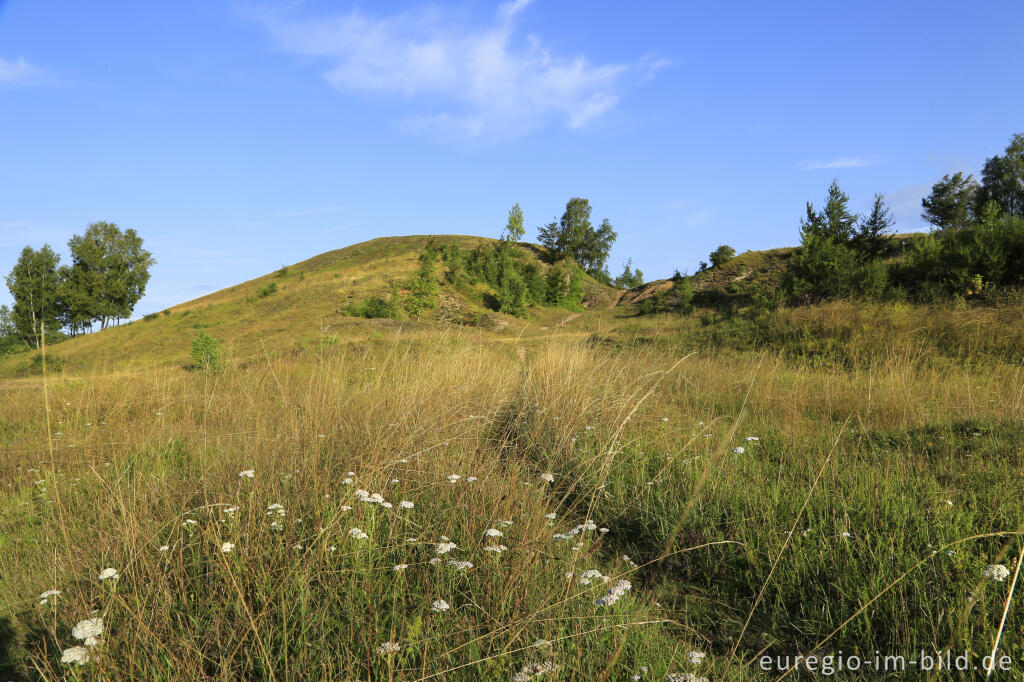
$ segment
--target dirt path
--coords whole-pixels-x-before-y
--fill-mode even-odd
[[[626,292],[626,290],[620,290],[617,294],[615,298],[608,307],[608,309],[612,309],[616,307],[619,303]]]
[[[573,320],[581,316],[584,313],[572,313],[567,316],[556,326],[561,327]]]

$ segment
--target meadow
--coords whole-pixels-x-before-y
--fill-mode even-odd
[[[1016,600],[1004,615],[1020,553],[1024,502],[1024,383],[1011,349],[960,356],[945,344],[924,344],[916,319],[956,319],[953,309],[890,314],[905,321],[905,338],[889,329],[887,349],[852,362],[818,361],[784,346],[722,348],[700,334],[735,323],[595,311],[566,324],[506,331],[370,323],[336,342],[227,360],[221,372],[186,371],[175,365],[7,379],[0,389],[0,679],[15,679],[661,680],[774,680],[788,671],[759,667],[760,656],[968,650],[980,660],[996,642],[1021,674],[1024,620]],[[965,347],[1008,326],[984,309],[959,320]],[[821,306],[815,329],[826,329],[837,310]],[[992,578],[991,565],[1007,565],[1011,577]],[[834,334],[834,344],[855,343],[859,334]],[[888,677],[919,679],[910,669]]]

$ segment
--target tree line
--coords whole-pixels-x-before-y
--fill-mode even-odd
[[[45,328],[48,340],[58,340],[67,335],[73,336],[90,331],[96,323],[102,328],[129,317],[143,295],[150,277],[149,268],[156,262],[151,253],[143,248],[143,239],[132,229],[122,230],[114,223],[101,221],[90,224],[82,235],[73,235],[67,244],[71,255],[70,265],[61,265],[59,256],[48,243],[37,249],[26,245],[5,281],[14,301],[13,307],[0,306],[0,345],[10,348],[14,346],[33,348],[39,346]]]
[[[613,280],[607,269],[608,255],[618,235],[606,217],[596,229],[591,222],[591,207],[588,199],[575,197],[568,201],[561,218],[539,228],[539,241],[545,248],[540,257],[551,266],[545,269],[540,264],[519,257],[516,248],[526,234],[523,211],[517,202],[510,210],[505,227],[496,242],[465,250],[454,243],[429,244],[420,255],[420,265],[415,275],[402,284],[408,293],[402,294],[398,283],[393,283],[391,294],[374,296],[346,307],[343,311],[353,316],[395,318],[404,312],[413,317],[436,306],[439,300],[437,266],[439,262],[445,269],[440,276],[444,282],[475,296],[472,285],[487,284],[496,292],[493,297],[485,299],[495,311],[524,317],[528,306],[535,305],[578,310],[582,308],[584,276],[588,275],[605,284],[627,287],[643,283],[643,272],[632,269],[632,261],[627,261],[623,274]]]
[[[791,304],[854,296],[876,299],[910,298],[925,301],[952,296],[976,296],[1008,287],[1024,285],[1024,133],[1013,136],[1003,153],[986,159],[979,181],[960,172],[942,177],[922,201],[922,217],[934,227],[930,233],[913,235],[902,249],[890,237],[894,222],[882,194],[876,195],[871,212],[859,217],[849,210],[849,198],[833,180],[821,212],[809,202],[800,229],[801,240],[788,269],[783,292]]]

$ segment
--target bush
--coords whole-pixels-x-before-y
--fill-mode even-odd
[[[49,355],[46,358],[45,367],[46,373],[62,372],[65,366],[65,360],[59,356]],[[34,374],[43,374],[43,355],[40,353],[33,356],[28,368],[29,373]]]
[[[372,319],[376,318],[397,319],[398,315],[398,299],[397,295],[393,295],[387,298],[376,296],[366,299],[359,303],[346,306],[343,310],[343,314],[350,316]]]
[[[277,292],[277,286],[276,282],[271,282],[265,286],[258,289],[255,295],[259,298],[264,298],[269,296]]]
[[[158,313],[152,313],[145,315],[143,318],[144,321],[152,321],[158,319],[159,315]]]
[[[735,257],[736,253],[735,249],[728,245],[721,245],[709,255],[710,262],[712,267],[717,267],[726,263]]]
[[[210,336],[203,330],[192,340],[191,347],[191,354],[196,368],[206,371],[222,370],[222,361],[220,344],[217,340]]]

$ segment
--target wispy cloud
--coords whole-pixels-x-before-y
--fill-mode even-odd
[[[800,166],[805,170],[832,169],[867,167],[875,165],[875,160],[862,157],[839,157],[825,161],[805,163]]]
[[[53,83],[54,79],[50,73],[43,68],[29,62],[21,57],[11,60],[0,58],[0,87],[43,85]]]
[[[420,111],[408,116],[400,124],[406,131],[427,132],[449,138],[512,137],[524,134],[557,119],[568,128],[583,128],[619,104],[628,73],[636,83],[649,78],[670,63],[648,56],[631,63],[596,64],[583,55],[557,56],[538,36],[517,31],[517,19],[532,0],[516,0],[502,4],[486,22],[473,21],[462,10],[428,7],[386,15],[368,14],[358,9],[328,17],[297,17],[293,12],[264,9],[250,13],[263,24],[286,52],[330,61],[323,78],[340,92],[400,97],[412,101]]]

